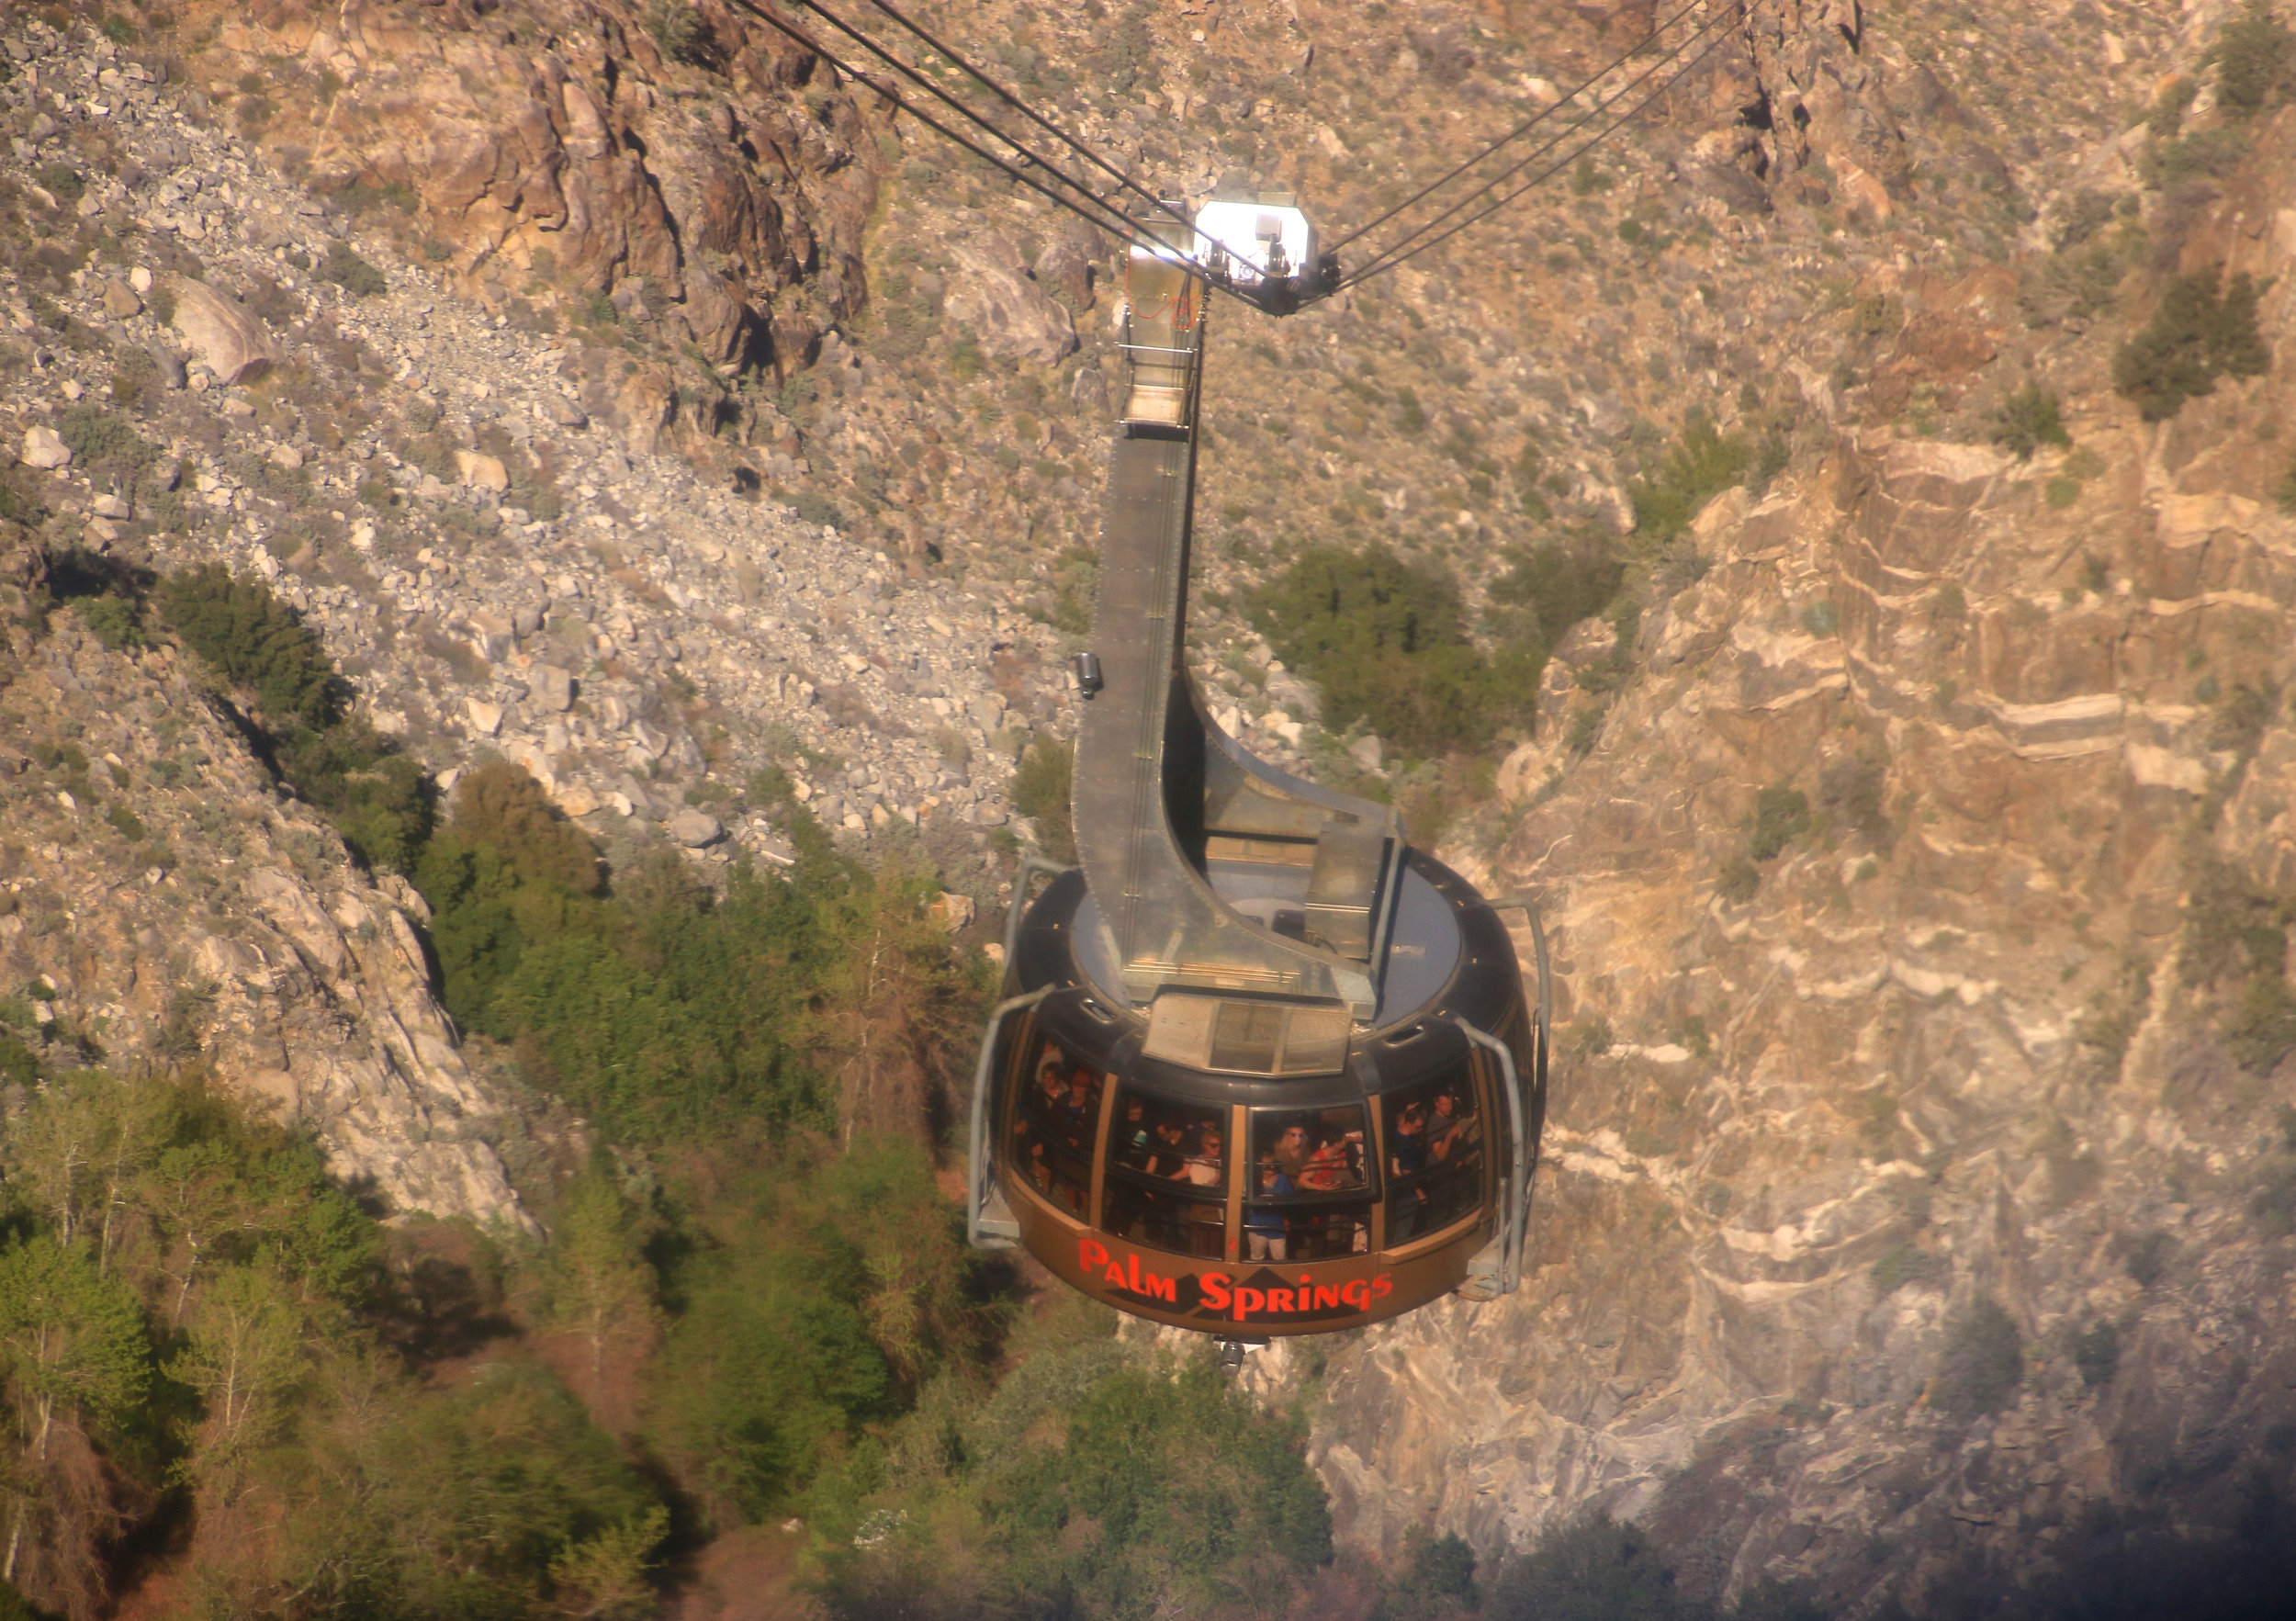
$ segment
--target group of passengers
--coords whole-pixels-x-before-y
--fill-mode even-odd
[[[1041,1191],[1082,1215],[1089,1175],[1060,1165],[1047,1150],[1056,1144],[1088,1164],[1091,1137],[1098,1116],[1100,1076],[1091,1066],[1068,1062],[1056,1049],[1047,1049],[1037,1065],[1031,1090],[1014,1123],[1015,1144],[1025,1154],[1031,1180]]]
[[[1368,1187],[1367,1149],[1359,1114],[1321,1110],[1254,1130],[1261,1150],[1251,1163],[1243,1238],[1253,1261],[1310,1259],[1366,1249],[1369,1232],[1358,1210],[1295,1202],[1296,1196],[1363,1190]],[[1166,1229],[1154,1241],[1198,1254],[1217,1254],[1227,1165],[1221,1112],[1158,1105],[1129,1091],[1122,1098],[1111,1144],[1111,1162],[1144,1179],[1181,1185],[1165,1196],[1137,1186],[1120,1199],[1132,1217],[1123,1226]],[[1457,1216],[1453,1206],[1476,1196],[1474,1179],[1432,1176],[1443,1165],[1470,1161],[1479,1126],[1455,1088],[1404,1100],[1388,1119],[1386,1172],[1402,1187],[1390,1205],[1390,1243],[1444,1224]],[[1038,1189],[1081,1216],[1087,1194],[1092,1143],[1100,1110],[1102,1074],[1048,1047],[1040,1059],[1014,1131]]]
[[[1390,1174],[1399,1178],[1409,1177],[1446,1162],[1465,1141],[1467,1122],[1456,1092],[1446,1088],[1435,1097],[1432,1106],[1417,1098],[1406,1104],[1392,1118],[1389,1151]]]
[[[1207,1188],[1219,1188],[1224,1182],[1224,1143],[1215,1117],[1203,1115],[1187,1116],[1172,1111],[1151,1112],[1145,1099],[1136,1095],[1126,1098],[1123,1117],[1117,1128],[1116,1162],[1143,1175]]]
[[[1368,1233],[1357,1210],[1312,1207],[1288,1210],[1270,1201],[1289,1200],[1294,1195],[1362,1190],[1367,1185],[1367,1152],[1362,1130],[1311,1118],[1311,1121],[1294,1120],[1283,1123],[1255,1165],[1255,1199],[1244,1214],[1244,1235],[1249,1259],[1280,1261],[1350,1252],[1367,1247]]]
[[[1474,1119],[1462,1109],[1458,1093],[1446,1087],[1430,1100],[1416,1098],[1403,1104],[1390,1119],[1387,1146],[1390,1176],[1400,1182],[1420,1177],[1390,1194],[1389,1204],[1389,1244],[1393,1244],[1447,1224],[1480,1195],[1479,1177],[1427,1176],[1448,1165],[1468,1162],[1480,1133]]]

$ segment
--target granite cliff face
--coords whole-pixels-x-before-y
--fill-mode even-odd
[[[1398,795],[1452,812],[1446,854],[1498,886],[1546,894],[1566,1028],[1525,1288],[1495,1305],[1447,1304],[1337,1345],[1266,1352],[1247,1378],[1306,1409],[1345,1542],[1386,1554],[1428,1525],[1498,1553],[1594,1507],[1645,1520],[1707,1593],[1797,1573],[1854,1608],[1992,1559],[2024,1576],[2125,1522],[2225,1526],[2288,1471],[2286,932],[2296,891],[2288,343],[2296,332],[2296,109],[2229,106],[2208,54],[2232,8],[1761,3],[1662,105],[1491,231],[1281,324],[1222,310],[1213,329],[1195,657],[1224,723],[1289,765],[1380,773],[1379,740],[1323,730],[1316,693],[1273,660],[1239,603],[1303,543],[1382,544],[1456,572],[1471,608],[1514,548],[1546,535],[1613,538],[1635,563],[1629,599],[1558,645],[1534,737],[1504,759],[1392,771]],[[10,24],[14,227],[86,241],[70,267],[22,254],[5,294],[23,377],[6,431],[48,481],[38,534],[159,567],[223,559],[309,612],[377,717],[437,773],[501,753],[617,850],[669,839],[705,870],[782,848],[737,784],[772,762],[850,839],[923,850],[991,905],[1009,760],[1067,723],[1059,661],[1079,633],[1111,378],[1106,248],[731,11],[528,5],[188,10],[163,51]],[[310,1114],[343,1165],[407,1207],[500,1213],[519,1133],[457,1053],[405,945],[410,896],[356,876],[158,655],[106,653],[67,609],[17,650],[4,981],[44,984],[39,1005],[138,1052],[200,1044],[231,1078]],[[988,1],[928,12],[1115,157],[1195,199],[1223,185],[1297,187],[1327,220],[1363,220],[1640,36],[1649,7],[1259,0],[1046,8]],[[2148,421],[2112,368],[2184,275],[2252,276],[2267,366]],[[55,423],[155,343],[189,387],[151,388],[140,431],[184,460],[181,504],[56,460]],[[1636,550],[1636,507],[1696,411],[1756,463],[1665,548]],[[266,382],[146,306],[193,270],[278,351]],[[74,771],[227,879],[196,897],[58,795]],[[161,727],[204,786],[144,785]]]
[[[526,1132],[465,1063],[415,930],[428,910],[403,879],[370,880],[349,864],[335,833],[306,810],[275,797],[268,773],[208,701],[205,679],[181,656],[108,651],[64,614],[33,647],[21,624],[9,627],[23,659],[6,685],[8,738],[0,744],[0,799],[8,830],[0,898],[0,976],[50,1041],[87,1045],[118,1065],[207,1065],[236,1091],[318,1133],[338,1175],[395,1208],[531,1226],[504,1171],[502,1138]]]
[[[1509,1301],[1438,1308],[1334,1351],[1322,1368],[1315,1449],[1354,1536],[1391,1550],[1414,1523],[1459,1529],[1488,1549],[1519,1543],[1593,1506],[1649,1522],[1704,1592],[1797,1575],[1849,1605],[1907,1598],[1988,1558],[2012,1579],[2090,1555],[2128,1515],[2230,1528],[2286,1470],[2290,1336],[2283,1277],[2289,1157],[2284,899],[2291,872],[2290,654],[2296,521],[2287,511],[2289,383],[2280,365],[2147,422],[2109,373],[2124,325],[2073,332],[2032,309],[2051,240],[2036,226],[2037,253],[1950,278],[1899,256],[1859,283],[1903,321],[1859,373],[1820,380],[1829,439],[1764,494],[1716,500],[1694,530],[1704,574],[1627,624],[1634,676],[1616,694],[1579,679],[1614,659],[1609,627],[1590,626],[1547,674],[1548,713],[1590,715],[1583,753],[1552,732],[1514,756],[1501,778],[1517,807],[1479,857],[1500,887],[1546,895],[1566,1021],[1530,1276]],[[2277,358],[2296,332],[2291,111],[2258,122],[2238,166],[2163,197],[2137,171],[2143,125],[2072,164],[2078,186],[2141,198],[2153,256],[2121,289],[2136,310],[2172,276],[2218,270],[2266,285],[2257,327]],[[2019,459],[1997,443],[1943,442],[1891,417],[1915,389],[1981,388],[1998,368],[2061,395],[2067,444]],[[1273,1354],[1270,1390],[1295,1389],[1302,1358]]]

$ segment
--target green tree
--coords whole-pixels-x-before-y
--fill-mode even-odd
[[[1082,1613],[1124,1617],[1172,1612],[1300,1573],[1331,1558],[1330,1525],[1323,1495],[1301,1456],[1301,1436],[1293,1424],[1261,1411],[1228,1384],[1206,1356],[1180,1367],[1131,1365],[1099,1380],[1068,1411],[1064,1446],[1032,1450],[1004,1481],[987,1488],[984,1501],[1022,1587],[1046,1604],[1072,1593]]]
[[[2209,59],[2217,68],[2217,100],[2229,118],[2245,118],[2263,111],[2276,96],[2286,96],[2296,75],[2296,38],[2278,18],[2269,0],[2246,0],[2237,15],[2223,27]]]
[[[307,1321],[291,1287],[266,1266],[242,1266],[229,1267],[200,1293],[183,1347],[166,1365],[167,1376],[199,1397],[203,1412],[193,1438],[192,1475],[208,1488],[230,1488],[249,1449],[270,1442],[287,1415],[287,1398],[308,1374]]]
[[[1328,717],[1335,728],[1363,721],[1402,750],[1425,756],[1485,743],[1503,729],[1527,724],[1536,703],[1537,649],[1497,668],[1469,640],[1456,585],[1440,573],[1406,563],[1377,545],[1356,554],[1328,546],[1311,547],[1282,575],[1253,594],[1251,615],[1286,661],[1320,683]]]
[[[1072,799],[1075,751],[1071,744],[1047,737],[1032,742],[1024,753],[1011,780],[1010,797],[1014,807],[1035,821],[1040,847],[1048,858],[1066,864],[1076,860]]]
[[[657,1277],[645,1251],[655,1227],[647,1211],[625,1194],[610,1163],[602,1160],[570,1185],[555,1215],[543,1276],[550,1323],[557,1329],[580,1339],[587,1349],[593,1405],[602,1384],[608,1356],[636,1354],[651,1344],[658,1328]]]
[[[2059,396],[2035,383],[2029,383],[2009,394],[1995,413],[1992,442],[2008,450],[2020,461],[2028,461],[2043,444],[2068,449],[2072,442],[2061,421]]]
[[[1527,612],[1539,645],[1549,649],[1578,624],[1601,613],[1617,593],[1625,577],[1625,559],[1595,535],[1585,535],[1570,541],[1545,541],[1512,554],[1511,568],[1491,583],[1489,592],[1491,602]]]
[[[253,692],[278,768],[330,820],[362,861],[409,872],[432,826],[431,792],[419,766],[348,708],[351,688],[337,673],[321,638],[260,581],[235,580],[220,565],[206,565],[162,580],[156,594],[166,620],[186,644],[231,684]]]
[[[1600,1513],[1547,1537],[1532,1553],[1509,1564],[1498,1579],[1483,1613],[1491,1621],[1688,1621],[1697,1610],[1678,1590],[1655,1545],[1638,1526],[1618,1523]]]
[[[593,845],[552,805],[530,773],[505,761],[491,761],[478,767],[456,784],[449,823],[430,839],[416,868],[415,882],[433,909],[432,940],[439,956],[446,1007],[467,1027],[506,1039],[519,1030],[513,1016],[493,1006],[495,997],[515,972],[528,947],[579,932],[597,953],[608,951],[594,940],[607,926],[602,912],[584,903],[601,887],[601,869]]]
[[[136,1299],[120,1282],[102,1277],[85,1244],[65,1244],[41,1233],[0,1250],[0,1374],[14,1406],[23,1467],[12,1508],[6,1556],[0,1559],[0,1582],[14,1582],[27,1528],[48,1481],[58,1420],[99,1424],[122,1419],[142,1402],[151,1386],[152,1352]]]
[[[1629,488],[1638,540],[1648,546],[1665,544],[1686,528],[1714,496],[1743,481],[1752,456],[1743,434],[1723,435],[1705,413],[1695,410],[1687,416],[1680,436],[1650,477],[1634,481]]]
[[[1946,1345],[1933,1383],[1935,1401],[1947,1412],[1966,1418],[1992,1413],[2006,1405],[2023,1380],[2022,1340],[2014,1322],[1995,1300],[1982,1295],[1948,1323]]]
[[[295,612],[258,581],[236,581],[220,564],[208,564],[163,580],[157,594],[168,622],[186,644],[231,682],[253,692],[265,722],[291,730],[298,726],[317,730],[336,720],[347,695],[347,683],[336,673],[321,643]]]
[[[2245,271],[2223,282],[2220,266],[2211,266],[2171,279],[2145,328],[2123,343],[2114,357],[2112,375],[2116,390],[2137,404],[2145,422],[2158,422],[2173,417],[2188,399],[2212,394],[2218,377],[2258,377],[2268,371],[2270,355],[2257,323],[2257,304],[2271,283],[2258,284]]]
[[[669,1527],[668,1511],[657,1505],[632,1518],[613,1524],[568,1547],[550,1562],[549,1574],[558,1614],[584,1621],[643,1621],[658,1613],[660,1599],[649,1574],[656,1563],[651,1556],[666,1538]]]

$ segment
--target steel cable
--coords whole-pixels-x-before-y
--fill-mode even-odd
[[[937,119],[895,89],[875,82],[799,28],[750,0],[732,0],[733,4],[827,62],[851,80],[868,84],[903,111],[1021,186],[1103,231],[1134,245],[1153,247],[1202,276],[1205,268],[1188,253],[1117,210],[1085,185],[1028,148],[906,64],[872,46],[872,52],[885,59],[935,99],[1015,150],[1025,163],[1044,172],[1087,200],[1088,207],[1036,181],[1021,169]],[[1209,276],[1213,286],[1245,303],[1255,302]]]
[[[1626,125],[1694,70],[1723,42],[1718,37],[1636,106],[1597,134],[1486,208],[1431,239],[1400,253],[1381,259],[1341,281],[1334,291],[1347,289],[1394,268],[1487,218],[1552,176]]]
[[[1577,84],[1555,102],[1400,203],[1332,244],[1332,252],[1339,251],[1412,207],[1562,110],[1576,98],[1655,42],[1666,30],[1710,0],[1689,0],[1675,15],[1655,25],[1642,39]],[[1746,0],[1732,0],[1729,11],[1742,11]],[[1704,26],[1712,27],[1718,17]]]
[[[1604,100],[1597,101],[1559,131],[1460,199],[1373,256],[1373,260],[1349,280],[1361,280],[1420,251],[1413,243],[1574,137],[1695,43],[1722,25],[1730,12],[1710,18]],[[1678,73],[1669,76],[1662,84],[1587,145],[1570,154],[1575,159],[1648,107],[1721,42],[1718,37]],[[1446,231],[1431,241],[1441,241],[1453,232]],[[1551,169],[1542,173],[1542,179],[1555,172]],[[1520,188],[1508,197],[1521,196]]]
[[[888,0],[866,0],[874,9],[892,18],[896,24],[947,59],[1007,105],[1116,181],[1118,185],[1154,208],[1161,208],[1163,201],[1134,182],[1129,175],[1052,122],[985,74],[969,60],[920,26]],[[797,0],[810,10],[820,11],[816,0]]]

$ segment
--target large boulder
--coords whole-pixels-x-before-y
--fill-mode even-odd
[[[951,244],[954,266],[949,279],[946,305],[949,315],[971,332],[983,348],[998,355],[1050,365],[1078,348],[1073,319],[1026,271],[1019,249],[1003,234],[989,231]]]
[[[226,386],[252,382],[263,377],[284,355],[260,318],[232,299],[203,283],[179,277],[174,279],[174,308],[171,324],[193,356],[206,365]]]
[[[19,458],[23,464],[39,469],[48,470],[68,466],[73,459],[73,453],[54,428],[42,425],[33,425],[25,430],[23,445]]]

